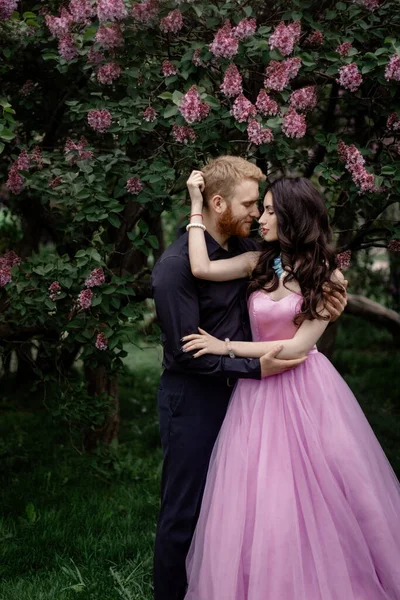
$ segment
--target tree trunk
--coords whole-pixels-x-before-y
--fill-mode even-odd
[[[383,306],[380,304],[369,299],[364,296],[348,294],[348,303],[346,309],[346,313],[361,317],[374,324],[386,328],[392,335],[396,346],[400,346],[400,315],[396,312]]]
[[[336,339],[340,323],[340,319],[339,319],[328,326],[324,333],[320,339],[317,345],[319,351],[325,355],[329,360],[332,360]]]
[[[97,446],[98,442],[109,444],[117,437],[119,428],[119,406],[118,385],[117,378],[110,379],[107,370],[103,365],[94,369],[85,368],[85,373],[88,386],[88,391],[91,396],[97,396],[104,393],[108,395],[110,402],[110,411],[101,427],[97,429],[90,430],[86,435],[84,441],[84,446],[86,450],[92,450]]]

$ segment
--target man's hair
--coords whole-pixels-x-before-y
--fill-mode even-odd
[[[225,155],[210,161],[202,170],[204,175],[205,185],[205,189],[203,193],[204,202],[204,206],[208,207],[210,198],[218,194],[228,201],[233,194],[235,186],[247,179],[252,179],[258,182],[266,181],[266,176],[262,173],[261,169],[254,164],[240,157]]]

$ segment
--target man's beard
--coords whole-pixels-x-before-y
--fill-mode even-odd
[[[218,233],[225,236],[235,236],[243,238],[248,236],[250,231],[250,225],[241,219],[236,219],[233,215],[231,207],[228,204],[225,212],[221,215],[217,223]]]

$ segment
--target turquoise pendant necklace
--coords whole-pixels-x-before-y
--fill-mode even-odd
[[[273,269],[276,274],[277,274],[278,278],[279,278],[283,275],[284,271],[282,264],[281,255],[280,255],[274,259],[273,264]]]

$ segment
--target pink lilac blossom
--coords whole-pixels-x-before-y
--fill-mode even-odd
[[[18,195],[22,191],[23,187],[23,180],[22,176],[18,172],[17,165],[14,163],[9,172],[8,178],[6,184],[7,187],[13,194]]]
[[[256,102],[256,107],[259,113],[266,116],[275,115],[279,113],[279,107],[278,103],[271,98],[263,88],[259,93]]]
[[[195,132],[192,128],[185,126],[181,126],[174,124],[172,129],[172,133],[175,140],[179,143],[187,144],[187,143],[196,141],[196,136]]]
[[[351,259],[351,250],[347,250],[343,252],[336,255],[337,263],[337,267],[341,270],[345,270],[349,268]]]
[[[42,169],[44,165],[43,160],[39,146],[35,146],[32,153],[31,157],[32,161],[36,163],[36,165],[37,169],[41,170]]]
[[[324,40],[323,35],[320,30],[315,30],[314,32],[310,33],[307,37],[305,41],[308,46],[312,46],[314,47],[323,45]]]
[[[255,116],[257,112],[256,107],[241,93],[236,99],[233,104],[231,111],[231,113],[238,122],[244,122]]]
[[[197,48],[194,52],[192,59],[192,61],[195,66],[204,66],[205,63],[200,59],[201,48]]]
[[[400,241],[398,238],[397,240],[393,240],[389,241],[388,246],[388,250],[391,252],[400,252]]]
[[[14,266],[21,264],[21,258],[13,251],[9,251],[0,257],[0,287],[3,287],[9,283],[12,279],[11,271]]]
[[[232,32],[232,28],[229,20],[226,20],[222,28],[219,29],[216,33],[213,41],[210,45],[209,48],[212,53],[215,57],[231,58],[236,55],[238,51],[239,43],[237,39],[233,36]]]
[[[69,5],[69,11],[72,16],[73,20],[77,23],[88,23],[95,13],[95,10],[90,1],[91,0],[70,0]]]
[[[80,293],[78,297],[78,303],[81,309],[85,310],[89,308],[90,307],[92,303],[93,293],[90,289],[85,289],[80,292]]]
[[[400,54],[394,54],[390,59],[390,60],[386,66],[385,71],[385,80],[391,80],[400,81]]]
[[[202,103],[200,97],[199,92],[194,84],[182,98],[179,106],[179,110],[186,122],[190,124],[194,122],[203,120],[209,114],[210,106],[206,103]]]
[[[287,27],[291,32],[294,38],[294,43],[296,44],[300,41],[301,33],[301,22],[299,21],[293,21],[287,25]]]
[[[124,46],[124,40],[121,28],[118,24],[112,24],[110,25],[101,25],[97,30],[95,38],[101,47],[107,49],[112,49]]]
[[[293,108],[289,108],[283,119],[282,130],[285,135],[290,138],[301,138],[305,136],[306,130],[306,121],[305,116],[299,113]]]
[[[99,286],[105,283],[105,277],[104,272],[102,268],[96,268],[91,272],[89,276],[85,281],[85,285],[87,288],[91,288],[97,286]]]
[[[251,36],[256,32],[257,27],[256,18],[245,18],[240,21],[237,26],[232,29],[232,37],[233,37],[239,40],[243,40]]]
[[[269,40],[270,49],[272,50],[276,48],[280,51],[282,55],[286,56],[292,53],[295,45],[299,41],[301,29],[301,26],[299,22],[292,23],[286,26],[282,20],[275,29]]]
[[[23,149],[17,159],[15,165],[17,170],[25,170],[25,171],[29,170],[30,166],[30,159],[28,154],[26,150],[24,149]]]
[[[69,138],[67,138],[64,150],[64,152],[66,155],[67,162],[71,165],[76,164],[77,160],[93,160],[93,152],[84,148],[88,145],[88,143],[85,137],[81,136],[80,140],[76,143]]]
[[[103,333],[99,333],[96,338],[96,340],[95,344],[96,348],[102,351],[103,351],[107,350],[108,346],[108,339],[106,338],[105,337]]]
[[[266,75],[264,82],[265,87],[277,91],[281,91],[289,84],[290,80],[296,77],[301,66],[301,59],[298,57],[287,59],[281,62],[279,61],[272,60],[266,68]]]
[[[358,69],[357,63],[352,63],[347,65],[343,65],[339,70],[339,78],[337,81],[342,87],[352,92],[356,91],[360,86],[362,82],[362,76]]]
[[[148,122],[154,122],[156,119],[158,115],[158,114],[153,107],[150,106],[146,108],[143,113],[143,119]]]
[[[177,68],[170,61],[166,60],[164,60],[162,64],[162,72],[164,76],[165,77],[169,77],[177,74]]]
[[[400,130],[400,120],[397,113],[395,112],[388,116],[386,125],[388,129],[392,129],[392,130],[396,131]]]
[[[359,4],[372,11],[378,8],[379,8],[380,4],[381,4],[381,0],[355,0],[357,4]]]
[[[248,137],[249,141],[257,145],[266,143],[268,144],[273,142],[274,138],[273,134],[271,129],[267,128],[263,128],[259,122],[255,119],[250,119],[247,129]]]
[[[127,16],[127,11],[123,0],[98,0],[97,5],[97,12],[98,18],[100,22],[121,20]]]
[[[223,94],[228,97],[234,97],[242,93],[243,90],[242,85],[242,77],[236,65],[230,64],[225,73],[224,77],[223,82],[220,87]]]
[[[0,0],[0,20],[7,20],[17,8],[18,2],[18,0]]]
[[[49,15],[45,15],[46,24],[50,31],[53,36],[60,38],[68,34],[70,30],[71,25],[73,21],[72,15],[64,8],[61,11],[59,18]]]
[[[367,172],[365,168],[365,161],[360,152],[355,145],[348,146],[341,140],[340,140],[337,147],[340,159],[346,163],[345,167],[350,173],[354,182],[360,189],[360,193],[377,191],[373,174]]]
[[[56,301],[58,296],[61,294],[61,287],[58,281],[54,281],[48,288],[49,296],[52,301]]]
[[[33,81],[31,80],[27,80],[23,85],[21,88],[19,93],[24,97],[28,97],[34,90],[35,85]]]
[[[157,0],[146,0],[142,2],[134,4],[132,10],[132,15],[135,20],[139,22],[147,24],[154,20],[158,16],[159,8]]]
[[[89,126],[95,130],[101,132],[99,133],[104,133],[111,125],[112,119],[112,115],[108,110],[104,109],[100,110],[93,109],[88,112],[88,122]]]
[[[308,86],[292,92],[289,102],[290,106],[298,110],[305,110],[303,111],[313,110],[317,104],[316,86]]]
[[[165,18],[161,19],[160,26],[161,30],[165,33],[177,33],[181,30],[183,26],[183,21],[182,14],[177,8],[168,14]]]
[[[58,49],[60,55],[64,60],[69,61],[73,59],[77,56],[78,52],[77,48],[75,44],[73,36],[70,34],[68,34],[59,39]]]
[[[143,189],[143,185],[139,178],[137,177],[133,177],[129,179],[128,180],[126,186],[127,191],[132,194],[138,195]]]
[[[122,71],[120,65],[116,63],[109,63],[100,67],[97,72],[97,78],[100,83],[110,85],[121,76]]]
[[[93,47],[91,47],[87,55],[87,61],[91,63],[98,64],[105,60],[104,54],[100,51],[97,50]]]
[[[341,56],[346,57],[348,56],[349,52],[352,48],[352,44],[349,42],[344,42],[340,44],[339,44],[336,49],[336,52],[340,54]]]
[[[56,176],[53,180],[49,181],[48,186],[54,189],[60,185],[61,185],[62,181],[61,177],[60,176]]]

